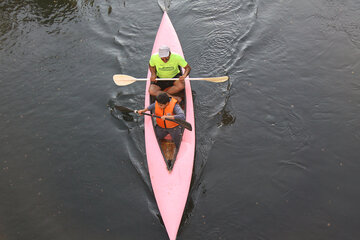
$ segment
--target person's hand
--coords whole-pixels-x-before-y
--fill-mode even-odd
[[[151,75],[150,80],[152,83],[156,83],[157,82],[156,77],[157,76],[152,76]]]
[[[184,81],[186,77],[186,76],[183,75],[179,77],[179,79],[180,81]]]
[[[144,109],[140,110],[135,111],[140,115],[142,115],[145,111],[146,113],[147,109]]]

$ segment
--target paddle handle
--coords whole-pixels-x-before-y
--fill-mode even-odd
[[[191,124],[183,120],[175,119],[166,119],[166,121],[171,121],[176,123],[188,130],[191,131],[192,131],[192,127]],[[145,113],[141,113],[144,115],[145,115],[157,118],[161,118],[161,116],[159,116],[151,114]],[[138,114],[138,110],[134,110],[134,112]]]
[[[157,118],[161,118],[161,116],[159,116],[147,113],[143,113],[141,114],[145,115]],[[138,114],[138,110],[134,110],[134,112]],[[167,119],[165,120],[172,121],[173,121],[173,119]]]
[[[189,80],[202,80],[209,81],[216,80],[219,78],[186,78]],[[174,81],[179,80],[179,78],[156,78],[156,81]],[[149,79],[147,78],[136,78],[136,81],[146,81]]]
[[[158,117],[158,116],[146,113],[143,113],[141,114],[149,116],[154,117]],[[138,114],[138,110],[134,110],[135,113]]]
[[[125,86],[133,83],[137,81],[146,81],[150,79],[146,78],[135,78],[131,76],[120,74],[115,74],[114,76],[113,74],[113,79],[116,85],[121,86]],[[185,79],[192,80],[201,80],[213,82],[217,82],[217,83],[226,81],[230,78],[227,76],[223,76],[221,77],[215,77],[195,78],[187,78]],[[156,78],[157,81],[174,81],[178,80],[178,78]]]
[[[143,113],[141,114],[145,115],[157,118],[162,118],[159,116],[147,113]],[[138,114],[138,110],[134,110],[135,113]],[[170,121],[173,119],[165,119]]]

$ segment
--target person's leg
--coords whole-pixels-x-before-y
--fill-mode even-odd
[[[162,81],[160,80],[155,83],[152,83],[150,86],[149,91],[150,95],[155,96],[156,96],[165,90],[165,89],[170,88],[173,86],[175,81]]]
[[[162,128],[157,125],[155,128],[155,133],[158,139],[160,140],[164,138],[168,133],[168,130],[164,128]]]
[[[170,87],[167,91],[168,94],[171,95],[177,93],[181,91],[185,88],[185,83],[184,81],[176,80],[175,82],[174,80],[173,86]],[[173,77],[176,78],[180,78],[178,77],[182,76],[182,69],[179,67],[180,72],[175,76]]]
[[[151,84],[149,88],[149,91],[150,95],[155,96],[157,96],[161,91],[161,90],[160,86],[159,86],[155,84]]]
[[[180,144],[182,137],[182,130],[180,126],[175,127],[170,129],[168,129],[168,131],[172,138],[174,142],[177,149],[179,149]]]
[[[177,93],[181,91],[185,88],[185,83],[184,81],[176,80],[173,85],[173,86],[168,89],[167,92],[167,93],[171,95]]]

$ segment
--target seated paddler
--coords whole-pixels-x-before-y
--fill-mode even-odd
[[[169,47],[164,45],[160,47],[158,53],[153,54],[150,59],[149,63],[149,67],[151,74],[150,81],[151,79],[151,84],[149,90],[150,95],[154,96],[158,96],[159,92],[166,90],[169,96],[179,92],[184,89],[185,85],[185,78],[190,74],[191,68],[184,58],[178,54],[170,51]],[[162,81],[158,81],[157,78],[178,78],[178,80]],[[184,68],[184,72],[183,74],[180,67]]]
[[[172,121],[166,121],[166,119],[172,119],[185,120],[185,115],[182,109],[175,98],[169,97],[166,93],[162,92],[156,98],[155,102],[144,109],[136,111],[141,114],[147,111],[150,111],[156,115],[162,118],[156,118],[157,126],[156,124],[155,131],[156,135],[159,140],[164,138],[169,133],[174,142],[177,149],[179,148],[182,135],[182,128],[176,123]]]

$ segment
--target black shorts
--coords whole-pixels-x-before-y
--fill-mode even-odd
[[[164,90],[169,87],[173,86],[173,85],[175,81],[172,80],[168,81],[160,81],[162,80],[158,81],[155,83],[150,83],[158,86],[159,86],[161,90]],[[179,73],[175,76],[172,78],[179,78],[182,74],[182,72]]]

